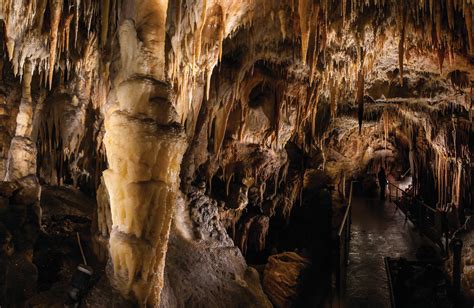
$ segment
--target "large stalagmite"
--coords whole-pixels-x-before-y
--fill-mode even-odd
[[[8,154],[7,171],[5,179],[8,181],[21,180],[29,176],[36,176],[36,145],[32,139],[33,119],[34,107],[31,94],[31,84],[34,66],[29,62],[24,65],[23,79],[22,96],[18,114],[16,120],[17,124],[14,138],[12,140],[9,153]]]
[[[110,102],[105,115],[105,135],[104,139],[109,167],[104,173],[104,181],[110,197],[110,205],[112,216],[112,231],[110,237],[110,254],[114,272],[109,274],[113,284],[126,296],[133,296],[142,304],[158,305],[163,284],[164,265],[171,222],[178,195],[180,165],[186,146],[183,130],[178,123],[170,98],[170,90],[164,79],[164,39],[167,2],[156,3],[151,1],[140,1],[129,8],[137,12],[135,16],[124,13],[123,19],[119,27],[119,39],[121,50],[120,73],[113,77],[113,83],[117,85],[111,97],[116,97],[116,102]],[[143,38],[142,43],[138,39],[138,34]]]

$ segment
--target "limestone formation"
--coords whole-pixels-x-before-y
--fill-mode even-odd
[[[86,305],[137,305],[143,307],[249,307],[284,306],[294,300],[308,300],[297,292],[299,273],[311,263],[315,274],[331,270],[330,260],[334,232],[341,219],[342,206],[352,180],[360,182],[357,193],[371,195],[378,188],[374,176],[383,165],[392,179],[411,174],[413,191],[438,213],[454,207],[461,226],[474,211],[473,158],[474,1],[468,0],[413,1],[407,0],[99,0],[0,0],[0,182],[0,220],[0,298],[6,292],[3,261],[11,257],[24,263],[21,272],[39,282],[39,291],[30,286],[4,304],[24,305],[28,299],[52,306],[54,292],[67,293],[63,269],[74,269],[69,262],[83,262],[72,230],[88,230],[83,235],[86,254],[95,268],[90,294],[83,296]],[[41,193],[57,190],[67,212],[60,215],[71,235],[65,235],[48,273],[41,266],[36,273],[32,265],[44,253],[35,242],[53,244],[58,226],[50,214],[59,208]],[[90,196],[81,206],[87,216],[71,209],[66,195],[76,192]],[[471,290],[474,272],[466,260],[463,275],[464,288]],[[330,287],[329,277],[314,274],[317,283]],[[470,226],[457,234],[468,237]],[[42,222],[42,210],[49,215]],[[257,270],[263,275],[263,288]]]

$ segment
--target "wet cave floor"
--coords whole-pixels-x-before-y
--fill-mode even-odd
[[[375,199],[355,198],[353,202],[352,219],[352,234],[347,275],[346,296],[346,307],[366,308],[390,307],[390,297],[384,258],[389,257],[395,258],[402,257],[412,260],[416,259],[415,254],[420,245],[428,245],[427,240],[420,236],[409,221],[405,223],[405,216],[392,202]]]

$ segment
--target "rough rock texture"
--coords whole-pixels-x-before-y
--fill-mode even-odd
[[[272,307],[261,287],[259,276],[255,269],[248,267],[240,251],[237,247],[207,241],[193,242],[188,240],[180,235],[172,233],[167,254],[167,266],[165,271],[167,279],[165,283],[164,294],[166,301],[162,302],[161,307],[227,307],[231,306],[240,307]]]
[[[64,307],[70,290],[72,277],[79,263],[84,263],[77,242],[76,232],[80,236],[86,260],[94,269],[95,273],[92,280],[94,284],[104,274],[102,268],[93,255],[90,245],[90,233],[92,214],[92,209],[95,205],[95,201],[71,186],[58,187],[54,186],[43,186],[41,205],[43,210],[42,229],[35,244],[32,261],[38,269],[37,293],[32,295],[27,302],[30,307]]]
[[[33,247],[40,231],[41,210],[36,202],[37,200],[35,195],[31,196],[30,191],[30,187],[23,186],[17,183],[7,182],[2,182],[0,186],[0,293],[0,305],[11,306],[21,303],[25,303],[27,299],[34,295],[36,292],[38,276],[38,270],[36,266],[32,261],[33,255]]]
[[[190,213],[190,218],[193,224],[193,229],[195,233],[195,238],[204,241],[215,241],[227,246],[233,246],[233,242],[229,238],[225,229],[224,229],[220,220],[219,211],[217,201],[210,198],[205,194],[205,188],[198,188],[188,194]]]
[[[311,262],[309,259],[293,252],[284,253],[275,255],[270,257],[264,271],[263,287],[269,298],[275,307],[291,307],[295,306],[300,291],[302,273],[308,268]]]

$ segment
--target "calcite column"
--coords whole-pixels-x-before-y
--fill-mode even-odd
[[[164,78],[165,23],[167,5],[166,1],[147,1],[124,1],[122,8],[123,15],[119,27],[120,63],[114,63],[119,68],[115,76],[111,76],[113,84],[105,114],[105,143],[109,168],[102,174],[109,194],[112,220],[112,231],[110,235],[109,250],[113,270],[108,273],[112,284],[126,297],[136,299],[141,306],[158,306],[160,293],[163,286],[163,273],[171,221],[179,192],[179,177],[181,161],[187,145],[183,128],[180,124],[170,94],[170,89]]]
[[[28,60],[24,66],[23,79],[22,96],[18,115],[16,121],[17,124],[14,138],[12,139],[8,155],[7,170],[5,180],[9,181],[20,180],[29,176],[34,178],[36,174],[36,145],[31,139],[33,126],[32,122],[33,118],[33,104],[31,94],[31,83],[33,71],[33,66]]]

